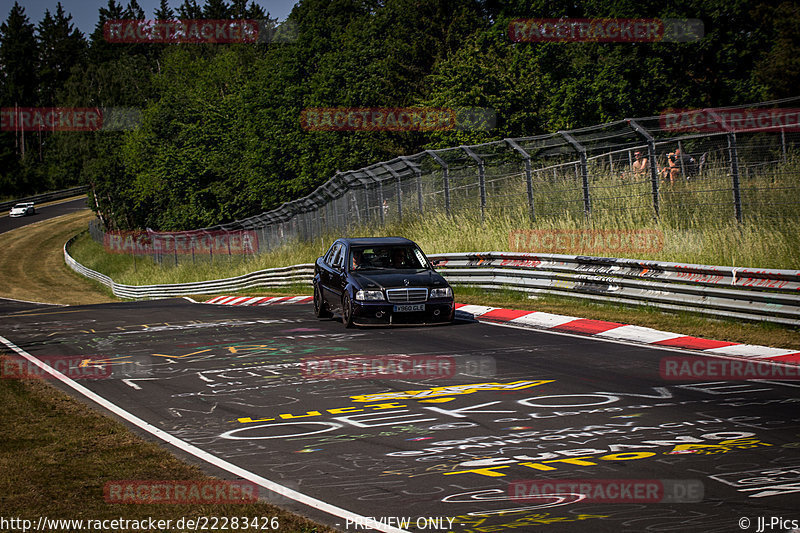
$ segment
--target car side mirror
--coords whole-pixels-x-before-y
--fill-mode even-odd
[[[438,259],[430,261],[430,262],[432,266],[437,267],[441,264],[442,264],[442,260]]]

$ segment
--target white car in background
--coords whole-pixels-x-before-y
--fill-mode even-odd
[[[26,202],[22,203],[19,203],[13,206],[9,214],[10,217],[18,217],[30,215],[34,215],[35,211],[34,202]]]

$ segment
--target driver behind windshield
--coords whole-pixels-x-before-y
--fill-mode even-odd
[[[354,248],[351,252],[351,270],[386,269],[422,269],[426,268],[424,261],[415,254],[413,249],[406,247],[381,247],[379,248]]]

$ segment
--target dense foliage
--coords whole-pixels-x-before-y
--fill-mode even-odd
[[[574,128],[631,116],[653,115],[668,107],[682,108],[733,105],[792,95],[800,79],[800,9],[797,2],[726,0],[675,0],[668,2],[593,0],[579,3],[563,0],[301,0],[288,18],[296,30],[296,41],[266,44],[111,44],[103,38],[103,22],[114,19],[229,18],[265,19],[269,16],[257,5],[243,1],[207,0],[202,6],[190,0],[173,9],[163,0],[157,13],[145,14],[135,0],[125,6],[111,0],[99,12],[97,27],[88,38],[75,29],[60,3],[35,26],[16,2],[0,28],[0,107],[128,107],[142,110],[142,125],[131,131],[63,132],[0,132],[0,197],[12,197],[86,183],[95,209],[110,228],[186,229],[220,223],[262,212],[310,191],[337,172],[424,149]],[[507,34],[511,19],[538,17],[700,18],[706,34],[698,43],[514,43]],[[300,127],[303,108],[340,107],[489,107],[497,112],[496,128],[486,131],[405,132],[311,132]]]

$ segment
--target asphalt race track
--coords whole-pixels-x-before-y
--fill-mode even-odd
[[[197,448],[218,459],[213,474],[232,463],[266,486],[260,496],[346,531],[365,531],[366,524],[382,531],[697,531],[712,532],[755,531],[761,519],[781,518],[785,530],[800,517],[800,417],[797,381],[688,382],[662,378],[660,361],[687,353],[493,325],[464,319],[445,327],[345,329],[338,320],[315,320],[310,304],[237,307],[195,304],[181,299],[74,307],[43,307],[0,300],[1,335],[22,350],[59,368],[76,382],[172,437],[183,457]],[[289,498],[270,481],[295,492]],[[375,376],[380,369],[396,374]]]
[[[82,197],[77,199],[46,206],[35,206],[36,214],[31,216],[11,218],[8,214],[8,210],[0,212],[0,234],[33,223],[68,214],[73,212],[87,209],[86,201],[87,197]]]

